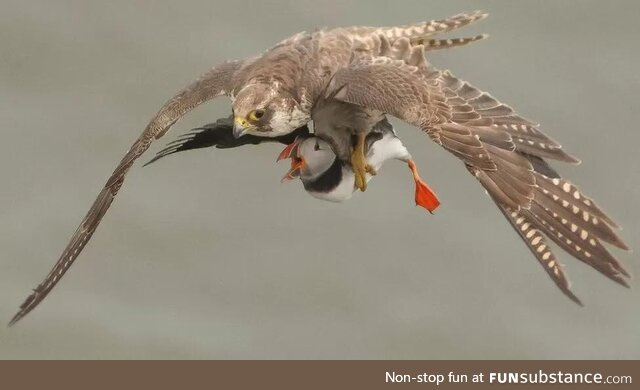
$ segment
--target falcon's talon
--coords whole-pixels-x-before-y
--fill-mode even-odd
[[[353,166],[353,169],[355,177],[355,187],[361,191],[364,192],[367,188],[366,173],[359,169],[355,166]]]
[[[366,134],[363,132],[357,134],[357,142],[351,156],[351,163],[355,178],[355,186],[363,192],[367,190],[367,179],[366,174],[369,173],[375,176],[375,169],[368,164],[364,153]]]

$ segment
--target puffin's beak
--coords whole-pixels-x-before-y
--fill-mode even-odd
[[[300,143],[303,140],[299,137],[297,137],[292,143],[286,146],[284,150],[280,153],[276,161],[278,162],[279,161],[297,156],[297,148]]]
[[[297,157],[293,157],[291,163],[291,168],[287,173],[282,179],[281,182],[286,182],[284,181],[292,180],[300,176],[300,172],[306,165],[305,159]]]
[[[236,116],[234,119],[233,135],[236,139],[242,136],[245,132],[249,126],[249,125],[246,119]]]

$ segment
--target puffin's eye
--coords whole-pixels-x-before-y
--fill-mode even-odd
[[[257,121],[264,116],[264,110],[254,110],[249,113],[248,118],[253,121]]]
[[[316,151],[320,150],[320,147],[318,142],[316,140],[314,147],[314,151]]]

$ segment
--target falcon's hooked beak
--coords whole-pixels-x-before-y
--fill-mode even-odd
[[[244,118],[237,116],[234,119],[233,135],[236,139],[242,136],[252,127],[250,123]]]

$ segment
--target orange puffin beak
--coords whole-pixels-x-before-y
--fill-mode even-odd
[[[286,146],[284,150],[278,155],[277,162],[286,159],[291,159],[291,167],[287,174],[282,178],[281,182],[292,180],[299,177],[301,170],[307,165],[304,159],[298,156],[298,148],[299,144],[303,141],[303,138],[297,137],[292,143]]]
[[[306,166],[306,162],[303,158],[295,157],[291,157],[291,167],[287,174],[282,178],[281,182],[292,180],[299,177],[302,169]]]
[[[293,142],[285,147],[278,156],[278,157],[276,161],[278,162],[296,155],[298,145],[303,140],[299,137],[297,137]]]

